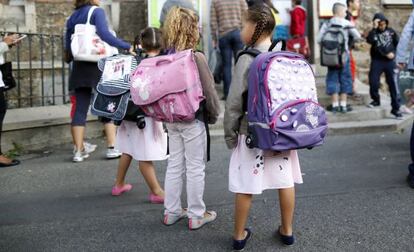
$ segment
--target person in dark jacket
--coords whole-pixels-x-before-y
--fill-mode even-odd
[[[380,79],[381,74],[385,72],[386,81],[389,87],[391,98],[391,104],[392,108],[391,112],[397,119],[401,119],[402,115],[399,110],[400,106],[399,97],[394,76],[395,75],[394,71],[396,68],[395,58],[396,50],[399,40],[397,33],[392,28],[388,27],[388,20],[382,13],[376,13],[373,19],[373,28],[370,32],[367,38],[367,42],[371,45],[371,63],[369,76],[370,94],[373,101],[368,105],[371,107],[376,107],[380,106],[380,97],[379,93]]]

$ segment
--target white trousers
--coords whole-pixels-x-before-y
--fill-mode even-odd
[[[166,214],[178,215],[182,213],[181,198],[184,176],[186,175],[187,202],[188,206],[188,217],[203,217],[206,209],[203,199],[205,180],[206,144],[206,132],[204,123],[198,120],[192,122],[188,123],[175,123],[167,124],[169,139],[169,150],[170,154],[166,173],[165,184],[165,197],[164,204]]]

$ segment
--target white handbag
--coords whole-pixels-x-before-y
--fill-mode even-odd
[[[98,62],[100,59],[108,57],[119,53],[117,48],[111,46],[102,40],[96,33],[96,29],[95,25],[91,25],[90,22],[91,17],[94,11],[97,7],[93,5],[89,10],[86,24],[76,24],[74,34],[72,35],[71,46],[71,50],[75,61],[79,61]]]

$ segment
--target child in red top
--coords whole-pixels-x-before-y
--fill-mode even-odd
[[[305,35],[307,13],[305,8],[301,6],[302,2],[302,0],[292,0],[294,7],[290,12],[291,18],[290,35],[293,37],[301,37]]]

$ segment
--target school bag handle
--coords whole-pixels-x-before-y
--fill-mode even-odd
[[[287,45],[286,41],[282,39],[276,39],[274,40],[273,40],[271,45],[269,49],[269,52],[273,51],[273,50],[277,45],[278,44],[281,42],[282,44],[281,50],[284,51],[286,51]]]
[[[158,66],[162,65],[163,64],[169,64],[173,62],[173,60],[169,58],[164,58],[162,59],[158,61],[157,61],[155,65]]]

